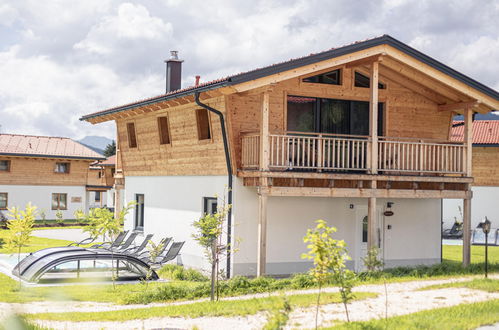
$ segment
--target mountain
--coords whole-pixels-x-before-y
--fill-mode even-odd
[[[477,120],[499,120],[499,113],[495,112],[489,112],[491,113],[483,114],[477,113],[474,119]],[[463,116],[461,115],[457,115],[452,119],[457,120],[463,120]]]
[[[87,136],[77,141],[78,142],[88,147],[96,152],[102,155],[104,150],[108,144],[112,143],[113,140],[100,136]]]

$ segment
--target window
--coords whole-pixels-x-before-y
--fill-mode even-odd
[[[210,125],[208,111],[205,109],[199,109],[197,110],[196,111],[196,116],[198,132],[198,139],[201,140],[206,140],[211,139]]]
[[[136,148],[137,146],[137,141],[136,137],[135,126],[133,122],[129,122],[131,123],[127,123],[127,129],[128,139],[128,143],[130,148]]]
[[[367,243],[368,239],[368,218],[369,217],[365,216],[362,221],[362,243]]]
[[[64,162],[65,163],[61,163],[57,162],[55,168],[55,173],[69,173],[70,169],[70,163]]]
[[[287,103],[287,131],[299,132],[363,135],[369,135],[369,102],[304,97],[296,96],[288,96]],[[378,103],[378,118],[379,116],[378,134],[382,136],[383,120],[383,103]]]
[[[111,177],[114,177],[115,173],[115,168],[112,168],[111,171]]]
[[[53,193],[52,196],[52,210],[67,210],[67,194],[65,193]]]
[[[203,197],[203,214],[215,214],[217,211],[217,198],[211,197]]]
[[[8,205],[8,193],[0,193],[0,210],[4,210],[7,209]]]
[[[170,144],[170,138],[169,127],[168,118],[165,116],[161,117],[157,117],[158,124],[159,136],[160,140],[160,144]]]
[[[10,170],[10,160],[0,160],[0,171],[2,171],[9,172]]]
[[[99,169],[98,176],[98,178],[102,178],[102,173]]]
[[[342,70],[338,69],[333,71],[309,77],[303,79],[303,82],[313,83],[328,84],[337,85],[341,85],[341,71]]]
[[[136,204],[135,211],[135,230],[142,231],[143,231],[144,225],[144,194],[136,194],[135,197]]]
[[[355,77],[354,86],[357,87],[366,88],[370,88],[370,79],[369,77],[358,72],[355,72]],[[386,89],[386,85],[380,82],[378,84],[378,88],[381,89]]]
[[[95,202],[100,202],[101,200],[101,192],[99,191],[95,191]]]

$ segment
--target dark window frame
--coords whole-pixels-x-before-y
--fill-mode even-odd
[[[159,140],[160,145],[170,145],[171,143],[171,137],[169,119],[167,115],[165,115],[157,117]]]
[[[96,191],[94,192],[95,194],[94,201],[97,202],[101,202],[102,196],[102,192],[100,191]]]
[[[137,148],[138,146],[137,136],[136,131],[135,123],[133,122],[130,122],[126,123],[127,136],[128,142],[128,147],[131,148]]]
[[[145,194],[135,194],[135,200],[136,204],[134,218],[134,230],[137,231],[143,231],[144,229],[145,220],[144,216],[145,212]],[[142,202],[138,201],[141,196],[142,198]]]
[[[306,83],[310,83],[323,84],[341,86],[343,82],[342,76],[344,71],[339,68],[334,70],[311,76],[303,78],[302,82]],[[327,76],[332,74],[336,74],[337,75],[336,82]],[[329,81],[327,80],[330,79]]]
[[[67,193],[52,193],[52,198],[51,209],[54,210],[67,210],[68,208],[68,200]],[[61,196],[64,196],[65,200],[65,208],[61,208]],[[57,202],[57,207],[54,208],[53,204],[54,200],[54,197]]]
[[[354,87],[359,88],[370,88],[370,77],[360,72],[356,71],[354,71],[354,78],[353,76]],[[386,89],[386,84],[382,82],[378,81],[378,89]],[[358,79],[362,79],[366,80],[366,83],[363,83],[358,80]]]
[[[217,211],[218,203],[218,199],[215,197],[203,197],[203,215],[206,214],[215,214]]]
[[[326,98],[315,97],[295,95],[287,95],[287,98],[301,98],[311,99],[315,100],[314,107],[314,119],[313,126],[314,124],[313,132],[307,132],[310,133],[318,133],[316,134],[324,133],[321,128],[321,106],[322,100],[326,100],[343,102],[348,103],[348,109],[350,116],[355,103],[364,103],[367,101],[353,100],[346,100]],[[378,102],[378,135],[382,137],[384,132],[385,112],[385,102]],[[286,107],[286,131],[301,132],[299,131],[294,131],[289,129],[288,122],[289,118],[288,113],[288,105]],[[286,99],[286,105],[288,103],[288,99]],[[350,132],[345,134],[351,134]],[[305,133],[306,131],[302,131]]]
[[[0,210],[7,210],[8,208],[8,193],[6,192],[0,192],[0,195],[4,195],[5,197],[5,207],[0,206]]]
[[[367,243],[368,239],[368,216],[365,216],[362,220],[362,243]]]
[[[7,160],[3,159],[4,160],[0,160],[0,162],[5,162],[7,165],[6,169],[0,169],[0,172],[10,172],[11,170],[11,160]]]
[[[208,110],[204,109],[196,109],[195,113],[198,137],[199,142],[200,141],[211,141],[212,137],[210,114]],[[204,120],[200,117],[205,115],[204,114],[206,115],[206,127],[202,127],[201,124],[202,126],[201,120]]]
[[[69,174],[70,172],[71,163],[69,162],[56,162],[55,169],[54,168],[54,173],[61,174]],[[60,171],[60,165],[64,165],[65,169],[64,171]]]

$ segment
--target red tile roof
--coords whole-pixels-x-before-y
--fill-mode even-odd
[[[88,159],[93,160],[104,159],[104,157],[85,146],[68,138],[58,137],[36,136],[8,134],[0,134],[0,155],[26,156],[39,157],[69,158],[74,159]]]
[[[499,144],[499,120],[479,120],[473,122],[473,144]],[[460,126],[453,127],[451,133],[451,141],[459,142],[464,140],[464,125],[458,125]],[[454,121],[454,124],[458,124],[463,123],[463,121]]]
[[[100,163],[100,165],[107,166],[112,166],[116,164],[116,155],[115,155],[108,157],[108,158]]]

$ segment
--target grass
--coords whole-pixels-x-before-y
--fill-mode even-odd
[[[443,261],[451,263],[460,263],[462,260],[462,246],[454,245],[443,245]],[[483,264],[484,262],[485,246],[471,246],[471,260],[472,264]],[[499,265],[499,246],[488,246],[488,259],[490,264],[495,264]]]
[[[28,245],[22,248],[21,253],[29,253],[37,251],[45,248],[62,246],[66,246],[72,242],[72,241],[53,239],[44,238],[36,237],[32,237]],[[9,231],[8,230],[0,229],[0,253],[7,254],[13,254],[18,252],[14,249],[9,249],[6,247],[6,243]]]
[[[492,324],[499,322],[499,300],[488,301],[470,304],[463,304],[451,307],[441,308],[400,316],[388,318],[387,320],[382,319],[360,322],[343,323],[327,329],[368,329],[373,330],[380,329],[428,329],[449,330],[474,329],[480,326]]]
[[[476,279],[469,281],[453,283],[447,283],[435,285],[431,285],[420,289],[421,290],[431,290],[447,288],[467,288],[476,290],[480,290],[488,292],[495,293],[499,292],[499,280],[493,279],[487,279],[484,278],[480,279]]]
[[[30,314],[28,317],[32,319],[47,320],[74,321],[78,322],[91,321],[122,321],[140,319],[146,319],[156,317],[186,317],[193,318],[207,316],[239,316],[252,315],[262,311],[277,310],[282,308],[282,297],[274,296],[275,297],[256,298],[240,300],[224,301],[212,302],[208,301],[179,305],[122,310],[117,311],[95,312],[46,313]],[[309,307],[315,304],[317,294],[302,294],[285,296],[291,308],[305,307]],[[340,303],[341,299],[339,293],[323,293],[321,304]],[[355,300],[367,299],[377,296],[375,293],[359,292],[356,296]]]

